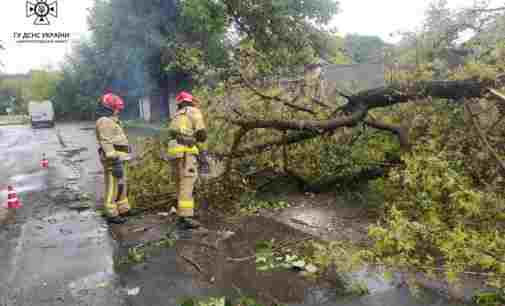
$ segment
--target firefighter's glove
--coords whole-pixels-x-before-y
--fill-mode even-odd
[[[210,167],[208,161],[208,152],[206,151],[201,151],[197,157],[199,165],[199,172],[202,174],[209,174],[210,172]]]
[[[119,179],[123,178],[124,174],[123,164],[121,160],[117,159],[113,159],[112,162],[112,175],[117,178]]]
[[[194,138],[193,137],[180,134],[179,133],[176,137],[176,140],[178,144],[190,147],[194,146],[196,143]]]

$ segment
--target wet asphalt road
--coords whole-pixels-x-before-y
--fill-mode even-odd
[[[179,273],[174,254],[165,254],[151,262],[115,273],[114,258],[120,251],[120,246],[112,239],[106,223],[93,209],[80,211],[72,210],[71,207],[83,201],[75,201],[78,194],[87,193],[91,196],[91,202],[101,202],[103,174],[96,152],[97,147],[92,123],[80,124],[59,124],[53,129],[32,129],[26,126],[0,127],[0,189],[13,184],[24,207],[6,216],[6,210],[0,207],[0,306],[63,305],[105,305],[109,306],[124,305],[176,305],[177,297],[203,294],[207,292],[194,287],[190,277]],[[38,165],[44,152],[49,160],[49,169],[43,169]],[[7,193],[3,190],[0,194],[1,205],[6,201]]]
[[[124,300],[119,293],[115,274],[113,270],[113,243],[109,237],[106,225],[92,210],[78,212],[67,208],[79,191],[95,191],[96,184],[91,183],[93,171],[98,174],[99,164],[91,156],[96,150],[92,136],[77,125],[61,125],[54,129],[41,129],[33,130],[28,127],[0,127],[0,186],[13,185],[24,206],[11,215],[0,229],[0,305],[125,305]],[[43,152],[50,161],[49,169],[42,169],[39,164]],[[6,194],[2,192],[1,201],[5,202]]]

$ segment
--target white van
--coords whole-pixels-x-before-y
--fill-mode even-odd
[[[54,127],[55,124],[54,119],[54,111],[53,106],[51,101],[30,101],[28,105],[28,109],[32,128],[43,126],[50,127]]]

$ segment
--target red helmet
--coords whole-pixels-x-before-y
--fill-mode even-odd
[[[176,97],[176,103],[179,104],[185,101],[189,102],[193,102],[193,96],[190,94],[184,91],[181,91]]]
[[[102,104],[106,107],[113,110],[114,111],[122,111],[124,108],[124,103],[122,99],[118,96],[109,92],[102,97]]]

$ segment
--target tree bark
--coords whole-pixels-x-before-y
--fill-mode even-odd
[[[394,134],[398,137],[401,149],[405,151],[409,151],[410,147],[410,146],[407,129],[403,127],[391,125],[373,120],[367,120],[366,119],[365,124],[376,129],[388,131],[392,132]]]

